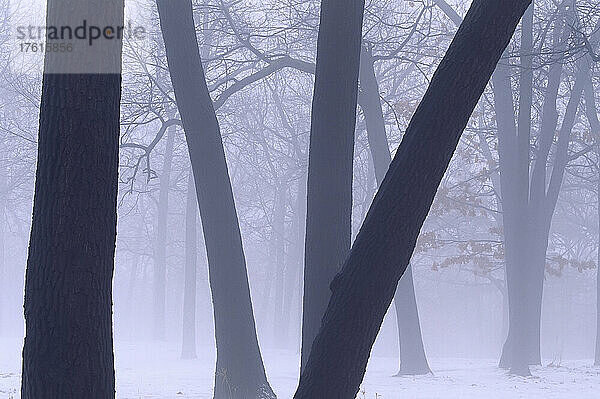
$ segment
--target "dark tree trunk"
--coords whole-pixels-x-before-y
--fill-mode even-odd
[[[158,9],[169,69],[176,99],[187,141],[195,182],[209,265],[209,274],[214,310],[217,359],[214,397],[232,399],[275,398],[267,381],[257,338],[240,230],[218,122],[206,83],[199,52],[190,0],[157,0]]]
[[[350,399],[356,396],[363,377],[371,349],[400,278],[408,265],[420,230],[430,208],[440,182],[457,145],[461,134],[499,59],[509,42],[519,20],[529,5],[529,1],[515,0],[500,2],[493,0],[475,0],[433,77],[421,103],[417,109],[356,239],[351,252],[341,271],[331,283],[331,298],[295,395],[295,399],[306,398]]]
[[[339,0],[322,0],[317,49],[314,92],[312,108],[307,193],[307,212],[305,254],[302,341],[301,364],[303,368],[308,358],[313,341],[320,327],[322,318],[331,294],[329,285],[348,253],[351,241],[352,182],[354,137],[356,114],[361,37],[364,0],[358,0],[350,2]]]
[[[426,374],[431,372],[425,355],[414,288],[411,266],[409,265],[406,272],[400,280],[395,295],[394,301],[397,318],[400,358],[400,365],[398,375],[413,375]],[[367,128],[367,135],[372,157],[378,186],[382,183],[389,166],[391,159],[385,128],[385,123],[379,95],[379,88],[374,69],[372,55],[369,49],[363,46],[361,52],[359,79],[361,88],[358,102],[363,112]]]
[[[45,74],[43,80],[33,218],[27,267],[25,294],[26,335],[23,353],[22,399],[114,398],[114,380],[112,326],[112,283],[116,230],[116,206],[119,126],[120,75],[64,74]]]
[[[153,284],[154,292],[154,306],[153,310],[154,322],[154,328],[153,335],[155,340],[163,340],[166,338],[165,331],[166,315],[165,311],[166,307],[166,281],[167,277],[166,266],[167,235],[168,225],[169,196],[170,186],[170,177],[172,166],[173,149],[175,133],[175,126],[168,129],[162,169],[160,177],[159,198],[158,205],[156,245],[155,247]]]
[[[185,218],[185,259],[184,282],[183,315],[182,342],[182,352],[181,357],[184,359],[196,359],[196,302],[197,280],[197,217],[198,209],[193,176],[191,172],[188,179]]]
[[[73,43],[73,52],[56,54],[46,53],[41,97],[37,161],[32,222],[25,285],[24,317],[26,322],[21,385],[21,399],[113,399],[115,394],[112,318],[112,285],[116,236],[121,72],[121,41],[114,40],[89,49],[86,43]],[[97,4],[91,1],[64,1],[48,0],[46,21],[49,25],[58,26],[65,22],[65,15],[102,15],[113,26],[123,26],[123,1],[117,0]]]

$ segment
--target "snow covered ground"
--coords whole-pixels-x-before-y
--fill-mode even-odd
[[[593,367],[590,360],[566,361],[558,367],[535,367],[532,370],[536,377],[526,378],[510,377],[496,367],[496,360],[429,359],[435,375],[412,377],[391,377],[396,371],[396,362],[394,358],[374,357],[370,363],[359,398],[371,399],[475,398],[482,399],[511,398],[600,398],[600,368]],[[117,399],[164,399],[211,398],[211,390],[213,382],[214,356],[208,349],[199,350],[199,359],[191,361],[180,360],[178,346],[172,343],[159,345],[148,342],[136,343],[117,343],[116,352]],[[269,379],[279,398],[285,399],[291,398],[296,387],[298,356],[292,352],[266,350],[264,356]],[[21,341],[0,339],[0,399],[18,399]]]

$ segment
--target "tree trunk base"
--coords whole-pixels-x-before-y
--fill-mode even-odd
[[[399,371],[393,376],[395,377],[399,377],[411,375],[422,375],[433,374],[429,367],[426,365],[421,365],[423,366],[413,367],[403,367],[401,366]]]
[[[510,374],[515,376],[528,377],[532,376],[531,372],[528,365],[524,365],[526,366],[512,366],[510,369]]]
[[[197,357],[196,353],[191,352],[189,353],[182,353],[181,358],[183,360],[193,360],[197,359]]]

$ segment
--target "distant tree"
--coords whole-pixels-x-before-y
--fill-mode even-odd
[[[187,186],[185,218],[185,259],[184,282],[183,315],[182,352],[181,357],[184,359],[196,359],[196,301],[197,279],[197,219],[198,207],[195,187],[192,173],[190,171]]]
[[[160,181],[157,217],[156,236],[155,240],[154,257],[153,287],[154,301],[153,311],[154,321],[153,337],[157,340],[164,340],[166,337],[166,293],[167,271],[167,239],[169,204],[169,194],[171,182],[171,174],[172,168],[175,133],[175,127],[171,127],[166,132],[167,136]]]
[[[353,398],[357,393],[365,371],[370,352],[399,280],[409,263],[419,232],[434,198],[436,191],[470,116],[489,80],[520,19],[531,2],[526,0],[513,0],[501,3],[493,0],[475,0],[472,4],[441,63],[432,78],[428,89],[416,111],[369,211],[342,270],[331,283],[332,296],[295,395],[295,399],[320,397],[335,398]]]

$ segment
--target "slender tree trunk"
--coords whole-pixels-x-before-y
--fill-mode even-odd
[[[295,236],[295,261],[296,269],[293,275],[294,287],[294,292],[293,301],[291,305],[290,313],[293,313],[297,318],[294,322],[294,331],[299,331],[298,339],[295,344],[295,348],[298,354],[301,354],[302,338],[301,334],[302,326],[303,285],[304,256],[306,225],[306,205],[307,177],[304,172],[299,178],[296,201],[296,225],[294,230]]]
[[[112,286],[117,218],[116,209],[118,178],[118,167],[121,40],[114,40],[86,50],[80,43],[74,43],[72,53],[46,54],[41,97],[37,162],[32,223],[25,286],[25,304],[26,336],[24,340],[21,399],[48,399],[115,398],[115,388],[112,322]],[[116,26],[123,26],[123,2],[119,0],[97,3],[90,1],[61,1],[49,0],[47,8],[48,25],[61,26],[67,16],[104,16],[101,22]]]
[[[190,172],[188,180],[186,201],[185,224],[185,258],[183,312],[182,345],[182,352],[181,357],[184,359],[196,359],[196,302],[197,280],[197,218],[198,208],[194,183],[193,173]]]
[[[394,299],[398,323],[400,358],[400,367],[397,375],[416,375],[427,374],[431,372],[425,353],[423,344],[416,299],[414,292],[412,269],[410,263],[406,269],[397,286]]]
[[[166,258],[169,204],[170,178],[172,163],[173,151],[175,132],[175,127],[170,127],[167,131],[167,135],[163,164],[160,179],[157,224],[157,229],[156,244],[154,258],[154,306],[153,310],[154,322],[154,329],[153,333],[154,339],[160,340],[164,340],[166,337],[165,325],[166,321]]]
[[[400,280],[397,288],[394,301],[397,317],[397,322],[400,356],[400,365],[398,375],[412,375],[426,374],[431,372],[425,355],[415,294],[411,266],[409,265],[406,272]],[[372,54],[364,45],[361,50],[361,59],[359,76],[361,89],[359,98],[359,102],[364,115],[367,128],[367,136],[375,170],[375,174],[378,186],[382,183],[391,161],[391,156],[388,145],[379,93],[379,87],[374,70]]]
[[[5,262],[6,243],[5,226],[7,221],[5,212],[6,206],[6,200],[8,196],[8,184],[7,161],[3,155],[0,160],[0,337],[5,333],[6,327],[5,304],[8,279],[8,273]]]
[[[282,338],[283,336],[288,347],[289,346],[290,334],[290,326],[292,318],[292,313],[296,311],[294,307],[296,292],[297,288],[301,285],[299,281],[299,272],[303,263],[303,254],[304,242],[299,238],[302,237],[298,233],[299,223],[304,224],[299,218],[306,220],[306,216],[303,211],[301,216],[297,207],[293,220],[291,230],[290,254],[285,264],[284,289],[284,293],[281,317]],[[305,195],[303,195],[301,203],[306,203]],[[294,319],[294,330],[296,326],[296,322]],[[298,324],[299,330],[301,330],[300,324]]]
[[[597,202],[598,224],[598,249],[597,260],[596,283],[596,328],[595,355],[594,366],[600,366],[600,172],[597,185]],[[597,151],[598,155],[597,159],[599,172],[600,170],[600,149],[598,149],[598,143],[597,146]],[[596,132],[598,135],[600,132]]]
[[[274,242],[276,282],[275,285],[275,298],[274,303],[275,307],[273,325],[275,346],[284,347],[287,342],[287,327],[283,325],[286,321],[284,315],[284,303],[286,299],[291,293],[287,291],[285,285],[287,272],[287,266],[285,250],[285,221],[286,209],[287,183],[282,178],[277,187],[273,217]]]
[[[354,137],[357,100],[361,37],[364,1],[322,0],[317,48],[317,54],[311,124],[308,173],[303,312],[301,367],[305,366],[315,337],[318,331],[331,294],[329,285],[348,253],[351,243],[352,184]]]
[[[218,122],[207,86],[199,52],[190,0],[157,0],[158,9],[169,69],[176,100],[186,136],[195,182],[209,264],[209,274],[214,310],[217,357],[214,399],[246,399],[275,397],[267,381],[257,338],[240,230]]]
[[[598,224],[598,243],[599,247],[597,257],[596,286],[596,326],[595,359],[594,364],[600,367],[600,123],[597,110],[593,83],[589,75],[588,77],[584,91],[585,96],[586,114],[589,123],[594,137],[597,155],[597,170],[599,175],[597,185],[597,202]]]
[[[295,395],[296,399],[307,398],[350,399],[356,396],[365,371],[370,352],[386,312],[391,302],[399,280],[408,265],[420,230],[464,128],[529,2],[518,0],[499,2],[492,0],[475,0],[444,57],[432,78],[430,85],[414,115],[355,241],[352,250],[341,271],[331,283],[331,298]]]
[[[5,216],[5,199],[7,194],[6,191],[6,176],[4,173],[4,165],[0,165],[0,336],[2,336],[5,331],[5,321],[6,317],[4,314],[4,309],[6,285],[8,275],[5,264],[5,234],[4,230],[6,221]]]
[[[529,331],[530,337],[530,364],[541,364],[540,340],[543,291],[547,251],[551,224],[563,179],[564,171],[567,165],[568,151],[568,146],[585,85],[588,78],[589,64],[586,58],[582,58],[576,63],[577,72],[574,85],[565,110],[565,114],[558,135],[552,170],[547,186],[544,178],[543,196],[531,199],[529,213],[531,220],[529,227],[528,260],[533,270],[532,282],[530,291],[531,295],[530,321]],[[554,137],[554,131],[547,133]],[[547,166],[543,165],[544,171]],[[534,178],[531,183],[534,185]]]

